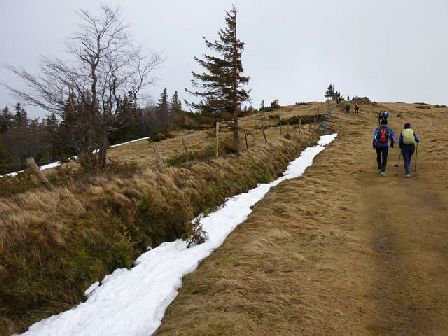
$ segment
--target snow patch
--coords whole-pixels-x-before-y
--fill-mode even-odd
[[[110,148],[114,148],[122,146],[128,144],[138,142],[143,140],[147,140],[151,137],[144,137],[139,139],[138,139],[127,142],[122,143],[118,144],[117,144],[110,146]]]
[[[99,287],[100,283],[98,281],[94,283],[84,292],[84,294],[87,298],[88,297]]]
[[[61,165],[61,161],[59,161],[47,164],[40,167],[41,170],[49,169],[57,167]],[[127,142],[122,143],[113,145],[108,148],[113,148],[117,147],[136,142],[149,139],[149,137],[145,137],[138,139]],[[5,177],[12,177],[16,176],[20,173],[24,172],[24,170],[20,170],[22,171],[18,171],[9,173],[2,175],[0,175],[0,178]],[[98,153],[99,149],[97,149],[92,152],[94,154]],[[69,158],[69,160],[73,160],[72,159],[76,160],[77,156],[72,157],[74,158]]]
[[[322,136],[316,146],[306,148],[299,157],[290,163],[283,176],[268,184],[261,184],[248,192],[228,199],[221,208],[207,216],[198,218],[208,238],[203,244],[188,248],[185,241],[179,240],[164,243],[140,256],[132,269],[119,269],[104,278],[100,286],[94,284],[86,291],[87,301],[68,311],[36,323],[23,335],[30,336],[44,336],[48,335],[77,336],[147,336],[155,332],[160,325],[166,309],[176,296],[182,284],[182,277],[196,269],[200,261],[208,256],[223,243],[227,236],[252,213],[252,206],[262,199],[271,188],[286,180],[301,176],[308,167],[312,165],[314,157],[324,150],[326,145],[330,143],[336,138],[337,134]]]

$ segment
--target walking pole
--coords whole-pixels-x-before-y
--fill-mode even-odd
[[[419,143],[417,142],[416,150],[415,163],[415,172],[417,172],[417,163],[418,151],[418,147]]]

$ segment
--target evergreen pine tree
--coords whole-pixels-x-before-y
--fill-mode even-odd
[[[47,128],[50,132],[54,132],[57,129],[58,125],[58,121],[56,116],[54,112],[53,112],[46,118],[45,123],[45,124]]]
[[[27,114],[25,110],[21,105],[22,104],[18,103],[15,106],[15,110],[16,114],[15,115],[15,119],[16,127],[22,127],[27,125],[28,117],[27,119]]]
[[[178,91],[175,91],[172,97],[171,102],[171,109],[170,113],[175,127],[184,127],[185,125],[185,121],[182,109],[182,105],[178,95]]]
[[[331,84],[330,84],[325,93],[325,98],[334,98],[335,96],[334,86]]]
[[[2,110],[2,112],[0,115],[0,134],[3,133],[5,133],[11,126],[13,118],[14,119],[12,115],[9,112],[9,110],[7,106]]]
[[[167,90],[165,87],[163,91],[161,94],[157,107],[157,118],[161,126],[162,130],[164,130],[165,131],[168,127],[170,117],[169,114],[169,110],[168,97]]]
[[[204,59],[194,58],[205,71],[202,73],[192,73],[193,77],[192,84],[198,91],[188,92],[202,99],[197,103],[190,104],[202,113],[217,117],[233,117],[233,138],[234,148],[238,153],[239,151],[238,116],[243,102],[249,99],[249,92],[242,87],[249,82],[249,78],[242,75],[243,69],[241,58],[244,43],[239,40],[237,36],[237,9],[233,6],[231,10],[225,15],[226,27],[218,31],[218,39],[212,42],[205,39],[206,46],[215,53],[216,56],[204,55]]]
[[[178,95],[178,91],[175,91],[172,97],[171,102],[171,111],[175,113],[182,111],[182,107],[181,102]]]

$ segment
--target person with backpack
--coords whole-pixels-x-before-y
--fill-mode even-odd
[[[387,111],[380,111],[378,114],[378,125],[381,125],[381,121],[384,120],[386,120],[386,123],[388,119],[388,115],[389,115]]]
[[[394,148],[395,138],[393,130],[387,126],[387,119],[381,119],[381,125],[375,129],[373,136],[373,147],[376,151],[377,157],[378,170],[381,176],[385,176],[385,171],[387,162],[389,146],[390,141],[390,148]]]
[[[411,177],[410,172],[410,167],[412,156],[415,150],[416,146],[420,142],[420,138],[411,127],[411,124],[408,122],[404,124],[404,129],[401,133],[399,139],[399,147],[401,150],[404,162],[405,175],[406,179]]]

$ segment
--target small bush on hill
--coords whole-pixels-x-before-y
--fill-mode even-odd
[[[301,121],[301,124],[305,124],[314,123],[315,121],[320,122],[324,117],[324,115],[318,113],[317,117],[316,117],[312,115],[303,115],[305,116],[296,115],[286,119],[281,119],[278,124],[279,126],[288,125],[295,125],[300,123]]]
[[[376,105],[376,102],[373,102],[369,99],[371,98],[365,97],[356,97],[352,99],[353,102],[363,104],[369,104]]]
[[[185,233],[185,229],[187,225],[187,219],[193,217],[194,210],[189,202],[183,198],[179,193],[177,197],[162,195],[164,190],[151,190],[144,195],[137,208],[136,221],[136,225],[133,230],[133,236],[137,238],[138,243],[141,249],[145,249],[149,246],[153,247],[157,246],[166,241],[172,241],[180,237]]]
[[[215,152],[215,146],[207,146],[206,148],[198,150],[195,150],[189,151],[188,156],[188,160],[191,161],[200,160],[204,160],[209,159],[215,157],[216,153]],[[167,159],[166,163],[171,166],[177,166],[182,164],[187,163],[187,153],[183,152]]]
[[[270,106],[273,110],[278,109],[282,106],[279,105],[278,99],[274,100],[273,100],[270,105]]]
[[[189,222],[187,226],[186,231],[182,239],[187,241],[187,246],[188,248],[204,243],[207,238],[207,234],[206,233],[203,229],[199,219],[196,219],[196,220]]]

